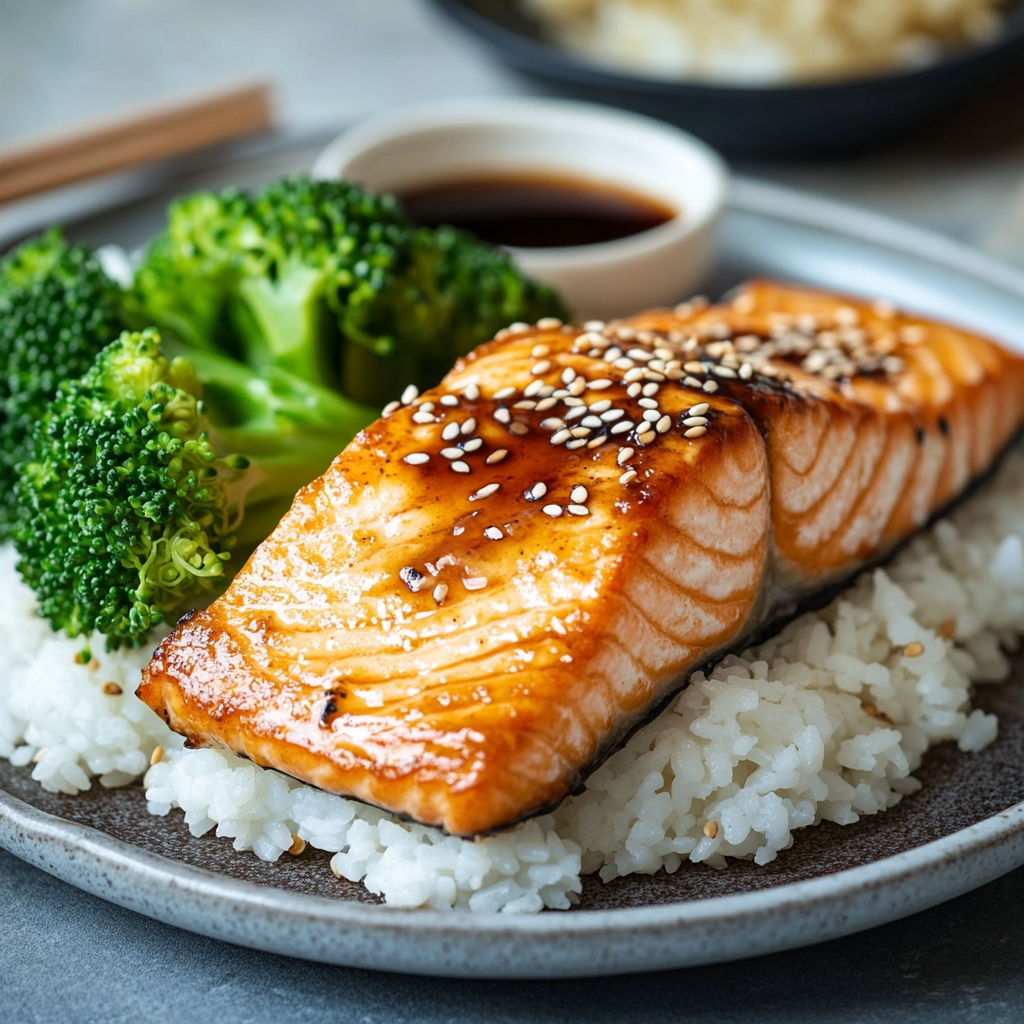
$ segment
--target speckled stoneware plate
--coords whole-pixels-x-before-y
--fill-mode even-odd
[[[979,689],[978,704],[1000,715],[1000,738],[980,754],[963,755],[950,743],[931,750],[919,775],[925,788],[891,811],[843,828],[828,824],[802,832],[794,846],[766,868],[737,862],[724,871],[686,864],[673,875],[633,876],[605,885],[587,878],[578,909],[516,918],[384,908],[361,887],[335,880],[325,854],[313,850],[270,866],[212,836],[193,840],[177,814],[158,819],[147,814],[140,786],[68,797],[46,794],[21,770],[0,761],[0,846],[78,887],[165,922],[246,946],[321,961],[379,969],[454,976],[557,977],[622,973],[724,961],[813,943],[884,923],[954,897],[1024,864],[1024,659],[1018,659],[1012,682]],[[718,293],[745,277],[758,273],[875,295],[988,332],[1024,349],[1024,275],[940,238],[854,209],[758,183],[738,182],[724,227],[723,250],[708,292]],[[135,244],[131,231],[113,231],[111,240]]]

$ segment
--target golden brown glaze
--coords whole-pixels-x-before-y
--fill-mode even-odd
[[[773,612],[885,551],[986,468],[1023,419],[1024,362],[982,338],[838,298],[755,282],[727,307],[688,306],[582,331],[551,321],[507,331],[460,362],[438,388],[391,412],[358,436],[323,477],[301,491],[287,516],[215,604],[184,619],[155,653],[138,694],[194,743],[226,747],[330,791],[357,797],[456,834],[471,835],[502,827],[561,799],[585,771],[686,678],[692,667],[738,642]],[[835,343],[850,364],[824,374],[812,354]],[[836,342],[833,329],[856,332]]]

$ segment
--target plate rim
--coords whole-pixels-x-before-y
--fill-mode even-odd
[[[75,886],[156,919],[241,945],[348,965],[451,976],[516,977],[565,977],[599,973],[618,973],[724,961],[826,940],[896,919],[969,891],[1024,863],[1024,800],[972,825],[912,849],[851,868],[754,891],[646,906],[521,915],[486,915],[429,909],[404,909],[290,891],[227,876],[152,852],[90,826],[48,813],[0,788],[0,847]],[[725,209],[780,218],[793,224],[832,232],[927,260],[1004,289],[1024,302],[1024,273],[965,245],[887,216],[799,190],[743,176],[734,178]],[[702,952],[684,942],[653,959],[606,964],[578,955],[574,965],[535,958],[524,966],[497,968],[486,952],[473,964],[474,938],[515,941],[531,938],[550,949],[555,940],[592,940],[580,950],[593,952],[593,940],[680,937],[686,929],[766,924],[782,913],[802,913],[810,922],[815,910],[834,910],[833,916],[810,923],[805,933],[772,943],[762,935],[722,951],[723,939]],[[374,937],[399,944],[410,937],[455,940],[453,944],[421,953],[393,953],[389,962],[379,962],[379,949],[368,941],[366,956],[350,945],[339,946],[335,954],[311,948],[285,926],[349,927],[362,941]],[[282,934],[275,938],[230,925],[223,927],[190,915],[190,907],[208,908],[217,905],[270,916]],[[880,914],[843,906],[868,890],[881,897],[926,872],[939,873],[941,883],[908,898],[892,900]],[[180,906],[161,904],[155,893],[173,891]]]

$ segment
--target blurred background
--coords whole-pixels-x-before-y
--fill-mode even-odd
[[[597,93],[570,55],[568,72],[554,47],[547,47],[545,77],[536,77],[539,43],[509,41],[520,13],[515,0],[470,4],[401,0],[19,0],[0,1],[0,148],[120,110],[245,77],[265,77],[273,82],[278,134],[228,148],[264,160],[253,173],[267,175],[304,166],[330,136],[366,114],[412,101],[446,96],[545,92],[568,87],[636,106],[643,99],[629,82],[613,73],[604,75]],[[955,81],[947,88],[973,98],[952,98],[942,112],[925,111],[900,129],[901,138],[840,153],[737,153],[732,161],[736,169],[858,203],[926,225],[1024,266],[1024,80],[1019,47],[1005,51],[1000,68],[988,71],[983,89],[973,80]],[[198,165],[192,157],[156,172],[123,175],[42,199],[21,200],[0,206],[0,242],[47,219],[115,201],[152,186],[152,173],[181,174]],[[786,128],[786,96],[778,94],[767,112],[757,82],[730,91],[730,107],[709,126],[738,125],[748,111],[752,132],[768,116]],[[714,87],[701,94],[668,98],[661,110],[708,111]],[[890,102],[854,85],[846,98],[881,117]],[[811,103],[829,119],[829,88],[812,91]],[[925,83],[926,94],[939,86]]]

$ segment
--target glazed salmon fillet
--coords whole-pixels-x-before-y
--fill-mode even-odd
[[[719,307],[698,302],[613,323],[515,325],[462,360],[436,389],[393,405],[346,448],[324,476],[299,492],[289,513],[212,606],[184,617],[155,653],[137,693],[194,745],[222,746],[322,788],[467,837],[499,829],[558,803],[633,729],[679,689],[694,669],[737,647],[772,620],[889,552],[988,469],[1024,423],[1024,360],[983,338],[873,303],[755,281]]]

